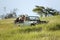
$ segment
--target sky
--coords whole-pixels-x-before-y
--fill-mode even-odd
[[[59,11],[60,11],[60,7],[59,3],[60,5],[60,0],[0,0],[0,15],[8,13],[14,9],[15,8],[17,8],[17,12],[16,10],[17,15],[24,14],[32,15],[36,15],[36,13],[32,11],[33,9],[33,7],[34,9],[36,5],[47,7],[55,9]],[[6,11],[3,9],[6,8]]]

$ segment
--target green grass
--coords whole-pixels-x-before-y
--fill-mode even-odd
[[[60,15],[56,16],[49,17],[43,18],[40,19],[43,20],[50,21],[46,24],[39,24],[35,26],[18,26],[13,23],[14,21],[14,19],[6,19],[0,20],[0,40],[60,40]]]

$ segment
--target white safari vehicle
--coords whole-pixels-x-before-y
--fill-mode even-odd
[[[34,26],[39,23],[40,23],[40,18],[37,16],[27,16],[25,21],[23,22],[19,20],[15,20],[15,24],[24,25],[31,25],[32,26],[33,25]]]
[[[30,26],[38,24],[40,22],[40,18],[37,16],[27,16],[29,17],[25,17],[27,18],[25,22],[24,20],[24,25],[32,25]]]

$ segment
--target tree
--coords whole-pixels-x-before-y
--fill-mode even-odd
[[[42,18],[42,16],[44,12],[43,10],[46,9],[42,6],[36,6],[36,8],[32,9],[34,10],[32,11],[38,13]]]
[[[16,14],[17,8],[14,8],[12,14],[13,12],[13,16],[16,17],[18,15]]]
[[[46,10],[48,13],[49,14],[54,15],[52,16],[56,15],[59,15],[59,12],[55,9],[50,8],[46,8]]]
[[[10,18],[16,18],[17,17],[16,10],[18,9],[13,9],[13,11],[11,11],[11,12],[6,14],[5,18],[4,16],[5,19]]]
[[[42,6],[35,6],[37,7],[33,9],[33,12],[39,13],[38,14],[42,17],[44,14],[46,18],[48,15],[52,15],[52,16],[56,15],[60,15],[59,11],[55,10],[57,9],[47,8],[49,7],[46,8]]]

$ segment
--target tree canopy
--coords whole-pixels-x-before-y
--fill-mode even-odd
[[[35,9],[34,7],[32,11],[37,13],[41,16],[43,13],[45,16],[46,17],[50,14],[54,16],[55,15],[59,15],[59,11],[55,10],[57,9],[47,8],[49,7],[46,8],[42,6],[35,6]]]

